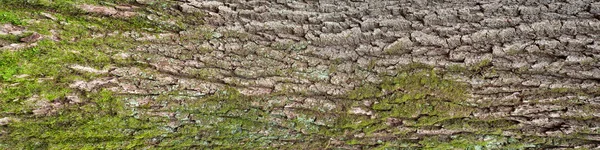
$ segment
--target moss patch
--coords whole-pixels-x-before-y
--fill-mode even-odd
[[[123,148],[133,148],[146,146],[154,138],[162,136],[168,131],[158,125],[165,124],[143,120],[149,118],[134,118],[132,109],[124,106],[121,97],[117,97],[107,91],[83,93],[67,87],[76,80],[88,80],[103,76],[75,71],[67,67],[73,64],[81,65],[99,69],[104,69],[110,66],[130,65],[132,63],[125,60],[115,61],[110,58],[111,55],[129,49],[144,42],[137,42],[121,32],[136,32],[170,30],[165,26],[157,25],[157,23],[140,17],[136,18],[123,19],[111,18],[86,14],[76,9],[75,5],[86,3],[99,5],[128,4],[134,1],[68,1],[64,0],[52,1],[39,0],[35,1],[0,0],[0,23],[9,23],[20,26],[29,31],[41,33],[46,37],[55,36],[59,37],[57,41],[46,38],[38,42],[32,47],[11,51],[0,51],[0,117],[17,117],[19,121],[0,127],[0,149],[71,149],[104,148],[108,149]],[[32,111],[41,107],[27,100],[36,96],[36,101],[61,104],[56,108],[52,108],[56,113],[41,116],[33,115]],[[75,94],[83,99],[83,103],[69,103],[66,99],[67,94]],[[40,16],[41,12],[52,14],[57,20],[52,20]],[[21,37],[1,37],[14,44]],[[92,35],[115,33],[114,35],[97,38]]]

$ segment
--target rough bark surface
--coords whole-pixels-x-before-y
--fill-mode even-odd
[[[254,118],[241,110],[229,110],[225,113],[232,117],[270,124],[259,129],[240,129],[253,135],[271,136],[282,142],[273,142],[273,146],[284,144],[315,144],[322,142],[322,146],[353,148],[402,139],[418,141],[427,136],[471,134],[494,135],[462,122],[473,122],[491,130],[502,129],[496,135],[526,139],[537,137],[551,140],[533,144],[548,146],[568,147],[596,143],[600,138],[597,134],[600,69],[600,38],[599,3],[591,0],[573,1],[408,1],[276,1],[253,0],[249,1],[189,1],[179,5],[184,13],[203,12],[208,26],[183,31],[166,39],[158,39],[151,44],[139,47],[128,56],[154,67],[153,69],[121,68],[109,71],[116,77],[101,81],[107,83],[115,82],[114,86],[102,86],[124,94],[149,95],[135,97],[139,100],[153,101],[155,95],[176,90],[187,101],[194,101],[193,97],[213,94],[227,86],[233,87],[246,96],[272,95],[251,102],[253,109],[258,109],[267,118]],[[436,69],[458,73],[445,76],[468,84],[468,97],[465,102],[471,104],[468,114],[458,114],[427,125],[412,125],[422,117],[437,116],[427,111],[402,116],[384,118],[372,107],[373,103],[382,103],[380,98],[352,100],[343,96],[366,84],[380,84],[385,76],[395,76],[398,70],[416,63],[430,65]],[[365,142],[352,146],[344,138],[319,134],[321,130],[336,129],[342,130],[337,121],[341,116],[360,124],[365,115],[386,127],[367,125],[347,129],[348,139],[359,139]],[[195,115],[187,123],[210,120],[227,117]],[[574,135],[573,141],[551,142],[554,138],[561,139],[568,135]],[[373,126],[380,128],[366,136],[363,129]],[[265,131],[266,128],[276,128],[278,132]],[[284,136],[299,135],[304,140],[294,141],[299,137]],[[458,124],[459,127],[445,128],[451,124]],[[390,131],[405,131],[401,135]],[[141,73],[152,74],[145,78]]]
[[[222,0],[209,1],[188,0],[177,3],[177,10],[187,14],[204,14],[201,22],[187,22],[194,27],[179,32],[137,38],[148,43],[111,57],[115,60],[135,60],[139,65],[97,70],[80,66],[70,66],[75,70],[108,75],[98,79],[73,83],[71,87],[87,93],[107,89],[121,95],[129,107],[135,108],[135,117],[166,116],[162,121],[169,135],[187,135],[190,131],[197,142],[190,147],[222,146],[232,143],[257,147],[286,148],[290,147],[359,149],[370,148],[516,148],[598,148],[600,139],[600,2],[592,0],[478,0],[449,1],[431,0],[253,0],[242,1]],[[152,142],[174,137],[166,136]]]

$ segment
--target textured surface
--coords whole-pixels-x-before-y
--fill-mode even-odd
[[[488,148],[597,148],[600,137],[600,84],[600,2],[592,0],[526,0],[502,1],[382,0],[257,0],[237,1],[223,0],[211,1],[190,0],[176,3],[173,11],[180,11],[187,15],[203,14],[201,21],[184,21],[188,26],[180,31],[144,36],[132,36],[136,41],[144,43],[111,56],[112,61],[133,60],[135,65],[121,65],[103,71],[78,65],[69,66],[74,70],[104,75],[93,80],[72,82],[69,86],[84,93],[106,90],[114,92],[134,113],[133,118],[163,117],[155,120],[164,126],[163,142],[171,140],[194,140],[184,147],[215,147],[328,148],[358,149],[365,148]],[[170,147],[152,137],[150,147]],[[10,118],[0,119],[0,125],[5,124]],[[116,9],[111,12],[97,11],[101,13],[118,14]]]
[[[530,136],[550,139],[575,138],[578,142],[531,142],[543,146],[570,146],[597,141],[598,114],[600,67],[600,36],[600,22],[596,11],[598,3],[591,1],[460,1],[456,2],[428,1],[267,1],[254,0],[245,2],[225,1],[190,1],[179,5],[184,13],[204,12],[207,26],[186,30],[165,40],[137,48],[130,57],[148,64],[154,69],[119,68],[110,72],[119,85],[111,87],[114,91],[129,94],[155,95],[174,90],[184,97],[211,95],[227,86],[232,86],[246,96],[265,97],[259,101],[251,102],[271,118],[258,120],[282,127],[283,134],[270,133],[265,135],[275,136],[280,140],[297,138],[284,138],[290,133],[296,132],[304,138],[300,143],[308,144],[316,141],[343,147],[348,145],[336,141],[348,141],[335,136],[319,135],[324,129],[341,127],[336,121],[343,117],[351,117],[355,124],[360,124],[363,118],[371,118],[376,125],[360,125],[347,131],[350,136],[363,141],[368,145],[402,136],[417,141],[428,135],[488,134],[526,139]],[[415,105],[416,109],[406,115],[389,116],[382,113],[420,102],[406,101],[390,109],[377,110],[372,103],[383,103],[381,97],[350,100],[345,95],[366,84],[381,84],[386,76],[395,76],[399,70],[418,63],[433,66],[435,70],[445,71],[444,78],[468,83],[468,98],[457,106],[470,109],[464,114],[454,114],[443,108]],[[430,116],[447,117],[425,125],[413,122]],[[481,124],[488,124],[489,132],[469,124]],[[156,74],[153,79],[136,75],[140,73]],[[364,129],[372,126],[379,128],[366,135]]]

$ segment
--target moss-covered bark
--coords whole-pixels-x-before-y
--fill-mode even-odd
[[[534,49],[554,50],[551,42],[537,39],[528,47],[512,46],[505,50],[501,49],[507,37],[492,39],[487,43],[477,43],[479,32],[491,36],[497,34],[489,28],[514,28],[495,24],[494,19],[507,13],[478,13],[479,9],[488,9],[489,5],[455,11],[460,13],[455,20],[445,10],[430,16],[413,10],[433,11],[433,7],[444,6],[451,10],[457,9],[452,2],[441,2],[428,7],[415,3],[392,1],[348,2],[335,1],[336,5],[299,2],[279,3],[257,0],[242,4],[235,1],[174,1],[130,0],[96,1],[43,0],[31,1],[0,0],[0,149],[351,149],[510,149],[593,148],[598,146],[598,107],[595,102],[600,92],[593,67],[598,66],[593,44],[588,41],[585,49],[564,37],[559,42],[571,43],[572,51],[564,58],[558,52],[544,54]],[[465,32],[462,45],[453,45],[455,31],[441,25],[464,25],[469,23],[481,25],[459,31]],[[371,10],[357,14],[352,8],[375,7],[384,4],[391,4],[381,11]],[[531,66],[523,65],[529,56],[541,62],[554,61],[553,65],[541,63]],[[562,10],[558,13],[589,21],[585,13],[574,15]],[[522,13],[517,18],[527,17],[528,5],[517,2]],[[577,33],[579,39],[598,36],[595,28],[584,35]],[[390,14],[388,18],[371,18],[375,14]],[[597,19],[581,26],[581,30],[596,23]],[[568,69],[584,71],[582,74],[568,73]],[[597,9],[596,3],[584,6]],[[473,21],[480,16],[483,23]],[[514,36],[514,40],[530,40]],[[539,37],[553,37],[548,33]],[[587,13],[598,13],[590,8]]]

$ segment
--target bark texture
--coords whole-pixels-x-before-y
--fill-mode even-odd
[[[253,100],[236,104],[225,101],[208,107],[220,107],[213,111],[223,110],[225,116],[185,113],[189,119],[181,124],[233,118],[264,123],[254,128],[239,125],[239,131],[257,137],[269,137],[276,141],[271,146],[294,144],[350,148],[364,148],[381,145],[402,146],[402,140],[408,146],[430,146],[423,140],[435,136],[457,137],[464,136],[473,141],[497,140],[486,146],[518,145],[544,147],[574,147],[598,142],[598,114],[600,70],[600,20],[600,3],[590,0],[568,1],[438,1],[413,0],[391,1],[370,0],[362,1],[321,1],[252,0],[248,1],[191,1],[180,3],[180,9],[187,13],[204,13],[206,25],[185,31],[140,47],[127,56],[154,67],[152,69],[120,68],[110,71],[115,77],[100,82],[115,84],[103,87],[125,94],[148,95],[136,97],[138,101],[154,102],[155,95],[176,90],[182,105],[197,100],[192,97],[215,94],[226,87],[231,87]],[[415,74],[415,64],[441,72],[441,80],[453,80],[466,83],[465,98],[435,94],[439,87],[420,82],[434,78],[419,78],[433,74]],[[424,96],[397,92],[399,96],[387,96],[381,93],[393,93],[379,86],[388,82],[385,78],[390,76],[405,79],[418,77],[419,81],[406,83],[424,87],[430,90],[419,89]],[[167,109],[175,97],[171,96],[168,104],[159,106]],[[371,91],[365,85],[375,85]],[[222,110],[226,106],[235,108]]]
[[[510,148],[598,148],[600,140],[600,2],[592,0],[469,0],[452,1],[432,0],[218,0],[211,1],[187,0],[176,3],[177,9],[185,14],[203,14],[201,22],[188,21],[189,28],[177,33],[166,33],[159,36],[140,36],[136,40],[148,42],[128,51],[111,56],[115,60],[134,60],[139,65],[117,67],[107,70],[89,70],[82,66],[73,68],[87,72],[101,72],[109,75],[95,80],[73,83],[71,87],[86,92],[107,89],[121,95],[129,107],[135,108],[135,117],[167,116],[154,121],[163,123],[168,136],[154,139],[156,143],[180,136],[196,140],[189,147],[218,147],[232,145],[255,147],[286,148],[398,149],[403,148],[479,149]]]

